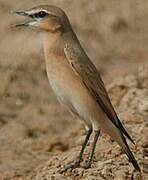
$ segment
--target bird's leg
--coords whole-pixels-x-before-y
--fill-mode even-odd
[[[92,146],[92,150],[90,156],[88,160],[84,166],[85,169],[86,167],[86,169],[91,167],[91,165],[93,158],[94,153],[96,146],[98,138],[100,134],[100,130],[96,130],[98,131],[95,131],[95,135],[94,140]]]
[[[61,172],[60,170],[61,173],[67,171],[69,169],[74,169],[80,166],[80,162],[82,161],[82,158],[84,151],[89,139],[92,132],[92,128],[90,128],[87,132],[85,140],[83,144],[82,145],[81,151],[80,151],[79,155],[74,163],[72,164],[67,165]]]
[[[76,164],[80,164],[80,163],[82,160],[82,158],[84,151],[89,139],[92,132],[92,128],[88,130],[87,133],[84,143],[83,142],[82,147],[78,157],[76,161]]]

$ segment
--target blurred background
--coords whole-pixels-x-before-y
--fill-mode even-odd
[[[148,61],[148,1],[146,0],[93,0],[81,0],[77,1],[67,0],[27,0],[23,1],[15,0],[0,0],[0,15],[1,19],[0,30],[0,177],[3,178],[8,176],[13,178],[13,174],[28,174],[39,164],[45,161],[56,152],[64,152],[73,147],[76,141],[76,137],[80,137],[83,133],[83,127],[78,123],[73,124],[74,119],[64,108],[60,106],[52,92],[47,79],[42,46],[39,33],[31,30],[23,29],[10,29],[11,25],[22,19],[10,13],[11,10],[24,10],[40,4],[49,4],[56,5],[65,10],[78,37],[82,45],[91,59],[100,71],[104,80],[106,85],[110,84],[116,77],[123,77],[130,74],[136,73],[140,65]]]

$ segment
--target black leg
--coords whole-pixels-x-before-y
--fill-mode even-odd
[[[87,144],[89,139],[92,132],[92,128],[88,130],[87,133],[84,143],[83,142],[82,147],[80,153],[78,157],[77,161],[80,165],[81,160],[82,162],[82,157]]]
[[[76,161],[72,164],[67,165],[61,172],[60,170],[61,173],[69,169],[74,169],[80,166],[80,162],[82,161],[82,158],[84,151],[89,139],[92,132],[92,128],[88,130],[87,133],[84,143],[83,142],[82,147],[78,157]]]
[[[95,130],[95,135],[94,140],[92,146],[92,150],[89,158],[85,166],[84,165],[84,169],[85,167],[86,169],[91,167],[91,165],[93,158],[94,153],[97,141],[100,134],[100,130],[96,131]]]

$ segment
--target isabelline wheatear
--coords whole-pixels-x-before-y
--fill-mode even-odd
[[[110,135],[121,147],[126,154],[136,170],[140,171],[138,164],[127,143],[125,137],[126,137],[132,142],[134,142],[123,126],[118,117],[111,103],[103,82],[98,71],[85,52],[76,36],[64,11],[57,7],[53,6],[45,5],[41,5],[25,11],[16,11],[15,13],[19,15],[30,17],[30,20],[14,26],[18,27],[21,26],[35,27],[41,30],[43,37],[43,43],[46,65],[47,73],[50,84],[57,97],[61,103],[68,107],[70,111],[80,118],[84,122],[87,131],[87,135],[84,143],[80,152],[79,157],[75,163],[69,166],[71,168],[75,168],[79,166],[82,160],[82,156],[90,136],[93,130],[95,134],[91,152],[90,156],[84,168],[90,168],[96,144],[100,133],[100,129],[104,132]]]

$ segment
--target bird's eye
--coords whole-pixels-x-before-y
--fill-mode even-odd
[[[38,17],[42,18],[46,16],[48,14],[44,11],[40,11],[38,14]]]

